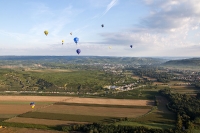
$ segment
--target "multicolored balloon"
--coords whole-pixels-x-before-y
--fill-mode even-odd
[[[31,102],[30,105],[32,109],[35,107],[35,103],[33,102]]]
[[[63,39],[62,42],[62,46],[64,42],[64,41]]]

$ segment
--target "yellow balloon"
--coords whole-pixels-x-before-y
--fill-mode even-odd
[[[47,37],[48,34],[48,31],[46,30],[45,29],[44,33]]]

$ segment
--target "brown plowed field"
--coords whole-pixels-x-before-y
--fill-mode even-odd
[[[6,122],[10,122],[23,123],[35,124],[50,125],[63,125],[78,124],[88,124],[85,122],[80,122],[70,121],[54,120],[44,119],[28,118],[18,117],[17,117],[10,119],[6,120]]]
[[[149,109],[131,108],[123,108],[99,107],[95,107],[81,106],[63,105],[53,105],[45,108],[40,108],[42,109],[37,110],[37,112],[56,113],[69,114],[89,115],[94,116],[102,116],[119,117],[136,117],[144,114],[151,110]]]

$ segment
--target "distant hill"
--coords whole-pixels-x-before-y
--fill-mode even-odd
[[[165,66],[192,66],[193,67],[200,66],[200,58],[189,58],[191,59],[187,59],[175,60],[171,60],[164,63],[162,64]]]
[[[36,63],[45,64],[51,63],[64,64],[92,64],[96,63],[105,64],[119,64],[138,65],[150,65],[161,64],[167,61],[166,59],[157,58],[143,57],[118,57],[100,56],[0,56],[0,63],[4,65],[11,65],[20,64],[24,65]]]

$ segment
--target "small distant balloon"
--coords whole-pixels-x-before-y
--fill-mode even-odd
[[[69,34],[72,35],[72,32]]]
[[[132,45],[129,46],[132,48]]]
[[[103,27],[104,27],[104,24],[100,25]]]
[[[113,47],[109,46],[109,50],[110,49]]]
[[[76,50],[77,54],[80,54],[82,52],[80,51],[82,50],[78,49]]]
[[[62,46],[64,42],[64,41],[63,39],[62,42]]]
[[[30,105],[32,109],[35,107],[35,103],[33,102],[31,102]]]
[[[47,37],[48,34],[48,31],[46,30],[45,29],[44,33]]]
[[[32,102],[31,101],[30,105],[34,105],[36,103]]]
[[[74,40],[75,43],[77,44],[79,40],[79,38],[77,37],[75,37]]]

